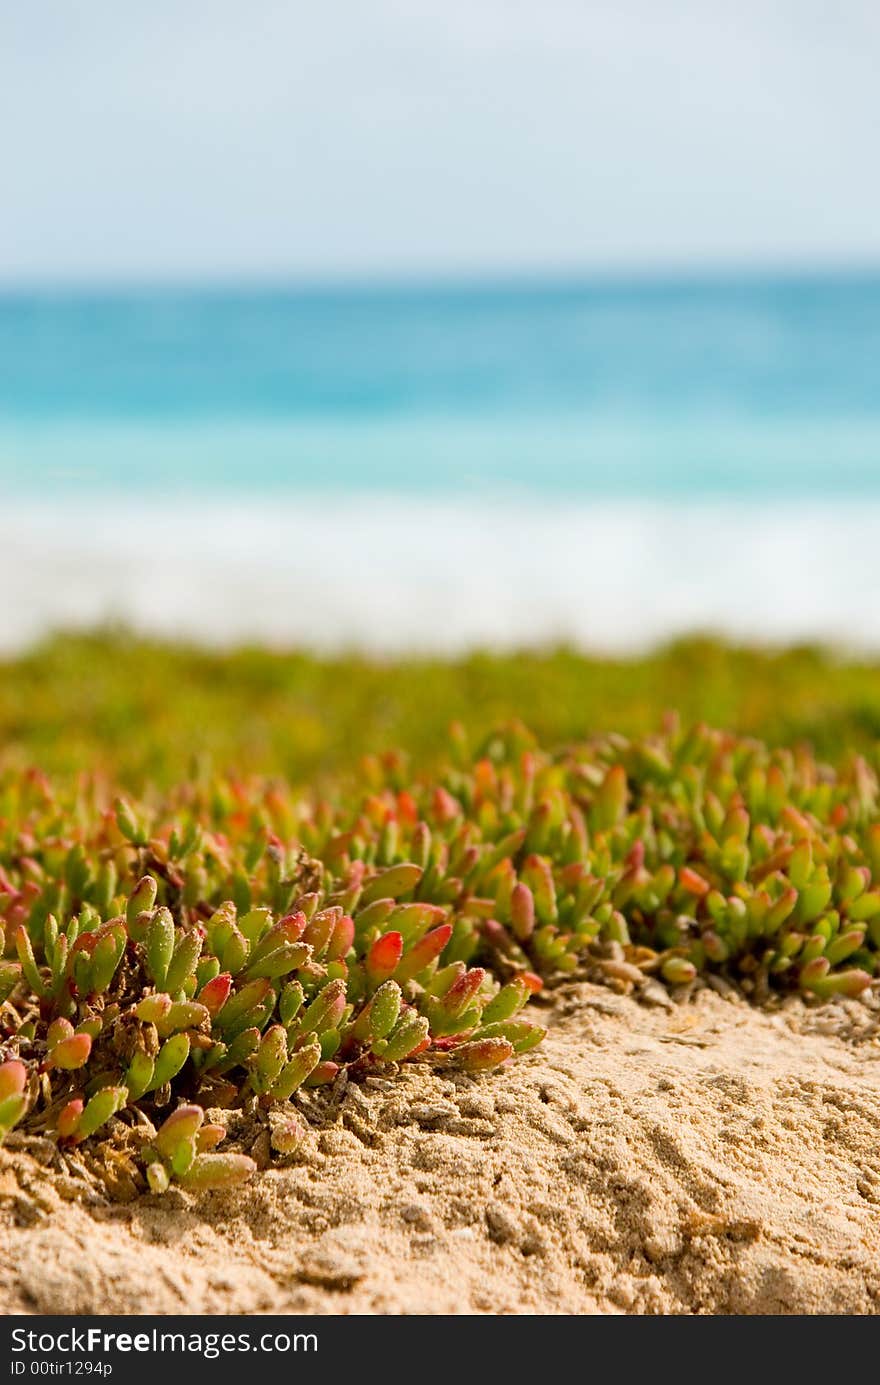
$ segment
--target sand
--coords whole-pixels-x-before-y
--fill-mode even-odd
[[[874,1313],[880,1307],[880,1010],[854,1002],[811,1008],[794,999],[767,1011],[707,989],[676,1005],[657,989],[650,1004],[580,981],[556,993],[546,1045],[503,1071],[474,1079],[411,1063],[395,1078],[311,1095],[313,1129],[288,1166],[267,1168],[242,1190],[194,1196],[177,1191],[120,1204],[101,1201],[80,1179],[49,1170],[18,1149],[0,1152],[0,1293],[7,1312],[30,1313],[735,1313]],[[266,1156],[265,1135],[254,1152]]]

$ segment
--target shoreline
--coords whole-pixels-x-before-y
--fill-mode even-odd
[[[773,645],[819,641],[843,652],[876,653],[880,648],[880,571],[873,559],[880,501],[803,501],[782,506],[765,501],[551,502],[505,500],[289,495],[255,501],[155,494],[99,500],[60,491],[53,500],[8,496],[0,514],[0,588],[6,591],[0,647],[5,655],[26,649],[51,630],[121,624],[143,634],[225,647],[239,643],[305,647],[319,652],[458,654],[482,647],[505,650],[566,644],[592,651],[638,653],[699,630],[730,640]]]

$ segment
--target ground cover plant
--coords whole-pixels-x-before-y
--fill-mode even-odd
[[[683,989],[710,977],[760,997],[789,989],[822,998],[859,995],[875,982],[880,959],[880,821],[875,754],[842,754],[833,768],[804,746],[779,746],[667,716],[659,733],[629,737],[615,733],[544,745],[516,722],[476,742],[455,726],[426,769],[413,769],[406,753],[385,751],[316,791],[273,778],[215,773],[204,764],[165,789],[121,796],[108,774],[49,777],[11,762],[0,778],[0,1130],[50,1139],[61,1151],[110,1146],[132,1187],[162,1192],[173,1182],[200,1189],[235,1182],[253,1171],[247,1155],[220,1151],[225,1125],[205,1112],[244,1107],[265,1115],[277,1156],[292,1154],[303,1135],[299,1093],[405,1062],[439,1063],[477,1074],[515,1060],[543,1038],[536,994],[584,966],[623,988],[645,981]]]
[[[28,654],[0,663],[0,760],[24,768],[34,764],[56,776],[102,771],[137,796],[178,783],[207,761],[216,769],[240,773],[244,767],[310,786],[355,771],[361,754],[402,747],[420,767],[441,767],[447,752],[449,724],[460,721],[476,743],[498,724],[518,717],[547,745],[557,745],[605,727],[633,737],[655,731],[664,709],[677,708],[684,726],[703,721],[779,745],[807,739],[821,758],[835,761],[856,750],[872,753],[880,732],[880,673],[874,664],[840,659],[812,648],[770,651],[731,647],[708,639],[693,639],[632,659],[596,657],[565,649],[510,654],[479,652],[458,659],[333,657],[258,649],[214,651],[105,633],[54,638]]]

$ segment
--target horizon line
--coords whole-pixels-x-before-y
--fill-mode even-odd
[[[814,260],[795,263],[770,260],[764,262],[722,261],[691,266],[677,262],[667,265],[531,267],[503,269],[444,269],[378,273],[335,271],[307,274],[278,269],[265,273],[222,272],[207,274],[132,275],[98,279],[78,276],[4,278],[0,273],[0,299],[31,297],[95,297],[145,294],[280,293],[308,296],[347,294],[367,296],[374,293],[493,292],[540,290],[588,290],[735,285],[749,286],[772,282],[789,284],[880,279],[880,256],[859,262]]]

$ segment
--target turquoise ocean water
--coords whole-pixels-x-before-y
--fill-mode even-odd
[[[51,625],[115,617],[183,633],[338,643],[447,645],[566,638],[601,644],[643,642],[698,625],[767,638],[817,637],[880,643],[880,619],[863,608],[875,589],[874,522],[880,507],[880,275],[849,275],[313,289],[146,289],[106,292],[7,292],[0,297],[0,578],[5,584],[0,642],[21,644]],[[154,571],[139,548],[119,539],[135,525],[148,528]]]
[[[248,491],[311,488],[446,494],[481,487],[548,494],[669,496],[770,491],[880,493],[880,276],[626,283],[289,291],[147,290],[103,294],[0,295],[0,478],[5,488],[42,487],[47,480],[107,488],[218,487]]]

